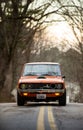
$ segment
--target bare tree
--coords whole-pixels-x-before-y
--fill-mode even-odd
[[[10,92],[12,87],[12,78],[11,83],[9,82],[8,84],[7,78],[9,77],[8,74],[10,74],[10,70],[11,72],[11,77],[12,77],[14,70],[15,67],[14,66],[16,55],[16,50],[22,49],[21,52],[21,54],[24,49],[29,58],[30,53],[30,49],[32,44],[34,35],[37,30],[41,29],[41,25],[45,23],[48,16],[49,15],[53,13],[57,12],[57,8],[54,12],[52,10],[48,11],[50,6],[51,6],[52,0],[44,1],[40,0],[40,2],[36,0],[0,0],[0,60],[1,58],[0,63],[0,88],[6,91],[8,94],[8,96]],[[9,85],[9,90],[8,88]]]
[[[76,39],[77,40],[73,43],[73,47],[79,52],[81,56],[79,60],[78,58],[78,63],[75,64],[76,66],[78,65],[76,64],[80,64],[79,66],[79,70],[78,67],[77,68],[78,76],[77,74],[78,81],[80,85],[81,99],[82,102],[83,100],[83,93],[82,95],[83,89],[83,83],[82,85],[83,77],[83,1],[81,0],[70,0],[72,1],[68,0],[69,1],[61,0],[57,0],[58,3],[61,8],[62,6],[61,10],[58,11],[58,14],[62,16],[60,17],[62,17],[68,22],[72,29],[74,35]]]

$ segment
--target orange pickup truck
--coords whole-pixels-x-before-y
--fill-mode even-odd
[[[61,106],[65,106],[66,104],[66,89],[64,81],[64,77],[62,77],[59,63],[47,62],[33,62],[31,63],[26,63],[23,68],[21,77],[20,78],[18,82],[17,91],[17,104],[18,106],[22,106],[26,103],[25,102],[29,101],[36,102],[41,102],[43,101],[48,102],[52,101],[51,102],[58,100],[59,101],[59,105]]]

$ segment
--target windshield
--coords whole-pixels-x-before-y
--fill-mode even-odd
[[[26,64],[24,68],[23,76],[31,76],[29,75],[33,76],[35,75],[42,76],[40,75],[44,76],[48,75],[57,76],[61,76],[60,68],[59,64]]]

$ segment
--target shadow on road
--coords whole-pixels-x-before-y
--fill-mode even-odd
[[[24,105],[27,107],[33,107],[46,106],[58,106],[60,105],[56,102],[47,102],[49,103],[45,102],[28,102],[28,103]]]

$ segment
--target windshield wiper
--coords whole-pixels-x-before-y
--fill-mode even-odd
[[[50,72],[42,74],[44,76],[56,76],[58,74],[54,72]]]
[[[39,74],[35,73],[31,73],[23,74],[23,76],[58,76],[58,73],[54,72],[46,72],[48,73],[43,73]]]
[[[24,74],[24,76],[35,76],[37,74],[31,73],[26,73],[28,74]]]

